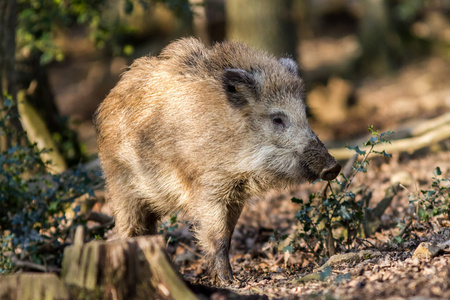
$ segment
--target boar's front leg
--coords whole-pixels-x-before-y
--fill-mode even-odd
[[[136,199],[123,194],[113,187],[110,186],[107,197],[115,219],[115,230],[119,238],[124,238],[145,235],[152,235],[157,233],[157,223],[160,216],[152,211],[149,201],[145,199]]]
[[[206,253],[206,257],[208,261],[213,282],[219,285],[226,285],[233,282],[233,275],[229,260],[229,253],[231,238],[234,229],[243,207],[243,203],[239,203],[227,202],[225,205],[222,201],[214,202],[209,201],[202,209],[202,213],[198,216],[200,225],[197,229],[197,237],[201,246]]]

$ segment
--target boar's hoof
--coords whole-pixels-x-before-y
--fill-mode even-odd
[[[218,273],[218,271],[213,271],[214,275],[212,277],[213,284],[224,287],[231,285],[234,283],[234,279],[232,275],[229,273]]]
[[[228,261],[224,261],[222,260],[216,259],[213,267],[211,270],[211,275],[213,283],[219,286],[227,286],[233,283],[234,279],[232,273],[231,267]]]
[[[334,179],[338,176],[341,169],[341,167],[337,162],[335,165],[330,168],[327,168],[323,170],[322,171],[320,174],[320,178],[323,180],[329,181]]]

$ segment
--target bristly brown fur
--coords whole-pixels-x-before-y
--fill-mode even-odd
[[[265,52],[234,42],[226,42],[207,48],[196,39],[186,38],[169,44],[158,57],[144,57],[136,60],[100,106],[96,115],[99,155],[106,180],[108,200],[116,219],[116,230],[121,237],[156,233],[157,222],[162,216],[178,211],[184,211],[197,225],[195,232],[201,246],[209,257],[217,278],[224,283],[232,277],[228,259],[229,241],[246,199],[274,188],[285,187],[303,180],[317,178],[324,168],[335,163],[308,125],[305,110],[303,80],[297,75],[295,62],[288,59],[279,60]],[[290,129],[274,124],[273,119],[277,114],[289,119]],[[302,164],[308,166],[307,170],[302,170]],[[308,155],[302,155],[309,146]]]

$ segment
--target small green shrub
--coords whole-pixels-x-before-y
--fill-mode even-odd
[[[178,219],[178,213],[176,214],[169,217],[171,218],[167,221],[163,222],[159,225],[158,233],[161,234],[169,233],[174,231],[179,228],[180,222]]]
[[[411,193],[409,199],[411,204],[414,204],[417,208],[417,214],[420,221],[425,222],[429,221],[433,217],[442,215],[446,215],[450,220],[450,185],[444,186],[443,183],[450,182],[450,178],[442,178],[442,172],[440,168],[436,167],[433,173],[431,189],[426,190],[422,190],[418,193]]]
[[[336,179],[327,183],[320,193],[312,193],[306,202],[302,199],[292,198],[292,202],[299,204],[300,208],[297,212],[295,216],[298,222],[299,228],[289,243],[282,251],[289,251],[300,250],[304,252],[309,252],[313,254],[317,257],[329,256],[334,254],[336,246],[350,246],[357,234],[362,231],[362,224],[366,212],[370,210],[364,205],[366,200],[364,193],[367,189],[362,187],[351,188],[352,181],[359,172],[366,172],[369,163],[368,159],[370,155],[377,154],[387,157],[392,156],[384,151],[375,151],[374,146],[388,142],[385,137],[392,132],[379,133],[370,126],[369,130],[371,134],[371,138],[362,145],[367,149],[362,151],[358,146],[354,147],[347,147],[355,152],[357,156],[362,157],[360,161],[356,159],[352,167],[352,172],[347,176],[343,173]],[[333,237],[337,235],[341,237],[337,240]],[[286,238],[286,236],[282,236],[281,239]]]
[[[1,149],[0,158],[1,167],[0,173],[0,273],[12,272],[17,265],[24,266],[19,262],[25,262],[37,265],[59,267],[62,259],[63,249],[71,243],[71,231],[78,225],[86,225],[85,215],[81,211],[81,205],[94,198],[93,188],[99,183],[100,175],[87,171],[80,167],[74,170],[69,170],[61,174],[52,174],[46,170],[51,161],[42,161],[40,154],[49,150],[39,150],[35,144],[29,144],[23,145],[14,145],[6,149]],[[25,137],[24,132],[12,132],[7,122],[18,117],[11,114],[11,108],[14,104],[10,97],[6,97],[0,112],[0,138],[13,134]]]

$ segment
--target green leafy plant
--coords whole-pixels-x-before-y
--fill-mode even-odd
[[[366,195],[367,187],[362,186],[351,189],[352,181],[359,172],[366,172],[369,162],[369,156],[376,154],[386,157],[391,157],[384,150],[380,151],[375,150],[375,146],[388,142],[385,137],[392,132],[380,133],[369,126],[371,137],[362,145],[366,148],[361,149],[357,146],[348,148],[356,152],[350,172],[344,170],[340,175],[338,179],[326,183],[320,192],[311,194],[306,202],[302,199],[292,198],[292,202],[300,205],[300,209],[296,213],[295,217],[298,221],[299,229],[284,250],[286,251],[299,250],[312,253],[318,257],[333,255],[337,246],[350,246],[357,234],[362,231],[362,224],[366,213],[370,211],[365,204],[367,200]],[[338,235],[338,240],[334,237]]]
[[[422,190],[417,193],[411,193],[409,199],[411,204],[416,205],[417,209],[417,214],[420,221],[425,222],[429,221],[433,217],[442,215],[446,215],[449,220],[450,218],[450,186],[448,183],[445,187],[444,183],[450,182],[450,178],[442,178],[442,172],[440,168],[436,167],[433,173],[431,189],[426,190]]]
[[[174,231],[179,228],[180,220],[179,222],[178,218],[177,214],[170,216],[170,219],[167,221],[161,223],[158,230],[159,234],[169,233]]]
[[[109,50],[115,55],[132,55],[133,47],[129,42],[130,36],[138,30],[116,18],[111,17],[105,12],[110,4],[104,0],[80,0],[76,1],[56,0],[18,0],[18,7],[19,12],[17,32],[19,48],[26,52],[36,52],[40,54],[40,63],[45,64],[55,60],[60,61],[64,59],[64,53],[54,40],[55,34],[63,28],[68,28],[76,26],[84,26],[87,30],[90,38],[98,48],[105,48]],[[170,10],[178,16],[192,16],[191,6],[188,0],[125,0],[122,9],[127,14],[131,14],[138,4],[145,9],[149,8],[152,3],[160,2],[166,4]]]
[[[48,170],[52,162],[41,160],[41,153],[52,150],[39,150],[35,144],[28,143],[24,145],[17,144],[2,150],[0,154],[0,213],[0,273],[6,273],[20,267],[26,268],[33,266],[35,270],[45,270],[47,266],[57,268],[61,265],[63,249],[72,242],[71,233],[77,225],[83,225],[87,222],[85,216],[80,207],[90,199],[94,199],[94,188],[99,182],[99,174],[85,170],[81,167],[58,174],[52,174]],[[0,139],[12,134],[26,136],[23,132],[12,132],[11,128],[7,126],[8,121],[19,117],[11,114],[11,107],[15,104],[7,95],[0,112]]]

